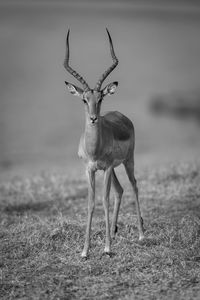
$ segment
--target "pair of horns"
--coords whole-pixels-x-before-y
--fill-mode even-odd
[[[115,54],[113,45],[112,41],[111,36],[107,28],[106,29],[108,35],[110,47],[111,56],[113,61],[113,63],[102,75],[99,79],[94,89],[97,91],[100,91],[101,86],[103,82],[107,77],[114,69],[118,64],[118,60]],[[81,76],[73,69],[69,66],[69,36],[70,30],[68,30],[66,41],[66,52],[64,62],[64,66],[67,71],[72,75],[83,85],[85,91],[90,90],[90,88],[89,86],[82,76]]]

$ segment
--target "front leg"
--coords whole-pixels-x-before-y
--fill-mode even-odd
[[[114,170],[115,169],[113,169],[111,177],[112,178],[112,182],[115,195],[115,202],[113,216],[111,228],[111,237],[114,238],[117,231],[117,223],[118,217],[121,201],[122,196],[123,192],[123,189],[120,183],[119,182]]]
[[[85,242],[81,257],[86,258],[87,258],[90,245],[90,241],[91,229],[92,218],[95,206],[95,171],[92,170],[88,168],[86,171],[86,173],[88,181],[88,217],[86,231]]]
[[[112,169],[110,166],[105,172],[104,178],[103,193],[103,204],[105,212],[106,231],[106,236],[105,247],[104,252],[108,254],[110,254],[111,248],[111,241],[110,232],[109,215],[109,198],[111,183],[111,177]]]

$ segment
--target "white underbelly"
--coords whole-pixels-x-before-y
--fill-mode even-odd
[[[90,169],[95,171],[98,170],[105,170],[111,167],[115,168],[116,167],[123,163],[127,158],[127,156],[130,151],[130,142],[129,140],[127,141],[114,141],[111,148],[105,149],[102,150],[106,151],[102,153],[99,158],[94,156],[94,157],[91,156],[86,153],[82,147],[79,148],[79,157],[83,159],[85,163],[89,168]]]
[[[105,170],[109,168],[109,167],[113,167],[114,168],[118,166],[125,161],[123,160],[125,159],[116,159],[112,161],[108,160],[106,160],[100,161],[102,160],[93,161],[89,160],[87,164],[90,169],[95,171],[98,170]]]

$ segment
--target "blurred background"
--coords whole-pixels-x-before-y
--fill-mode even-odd
[[[71,55],[71,66],[79,72],[93,88],[101,73],[112,63],[109,51],[109,46],[105,28],[108,27],[112,37],[116,54],[119,59],[119,65],[103,84],[116,80],[120,83],[114,96],[105,98],[102,110],[119,110],[133,120],[136,130],[136,163],[138,168],[142,165],[160,164],[164,162],[183,161],[198,158],[200,146],[200,1],[145,0],[135,1],[106,0],[96,1],[92,0],[42,1],[0,0],[0,7],[0,140],[0,174],[17,174],[21,172],[30,172],[48,168],[62,168],[67,171],[80,164],[77,154],[79,139],[84,126],[84,111],[82,102],[68,93],[64,84],[64,80],[80,85],[64,68],[65,42],[67,30],[71,29],[70,43]]]

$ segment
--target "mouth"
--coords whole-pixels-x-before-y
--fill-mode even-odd
[[[89,123],[93,126],[97,125],[98,121],[96,120],[97,121],[92,121]]]

